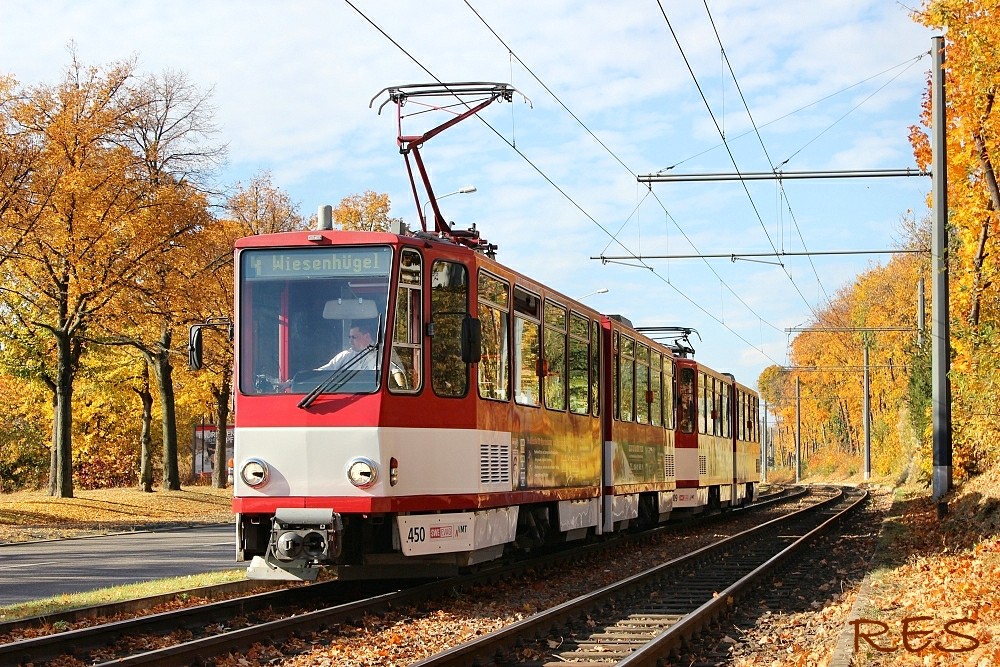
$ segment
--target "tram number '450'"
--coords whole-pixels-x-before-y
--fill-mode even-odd
[[[425,527],[419,526],[409,527],[407,539],[408,543],[423,542],[426,540],[426,531]]]

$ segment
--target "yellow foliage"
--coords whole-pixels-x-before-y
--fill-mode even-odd
[[[353,195],[343,198],[333,212],[334,225],[344,230],[367,231],[388,231],[392,222],[398,221],[389,216],[390,202],[388,194],[369,190],[360,195]]]
[[[1000,80],[996,64],[1000,59],[1000,0],[930,0],[914,15],[918,23],[946,31],[947,154],[950,243],[949,258],[953,358],[951,369],[953,404],[953,467],[958,478],[1000,461],[995,446],[995,422],[1000,410],[996,380],[1000,366],[1000,342],[996,325],[1000,316],[1000,297],[996,283],[998,269],[995,246],[1000,227],[1000,192],[997,188],[996,166],[1000,160],[1000,126],[995,99]],[[927,135],[915,128],[912,137],[918,159],[927,159]],[[929,99],[927,95],[922,124],[930,126]]]
[[[871,423],[870,432],[873,473],[882,476],[899,474],[907,465],[913,445],[909,421],[911,361],[918,350],[915,344],[915,305],[918,279],[927,276],[929,265],[925,255],[900,253],[884,266],[873,266],[840,292],[818,315],[814,330],[803,332],[793,340],[791,358],[794,370],[777,377],[777,366],[762,373],[757,385],[773,402],[768,406],[780,421],[776,446],[779,461],[794,457],[796,423],[801,423],[801,457],[809,470],[824,474],[850,475],[861,470],[865,436],[863,413],[864,397],[864,348],[868,348]],[[796,381],[800,397],[796,402]],[[905,331],[887,330],[895,328],[909,329]]]

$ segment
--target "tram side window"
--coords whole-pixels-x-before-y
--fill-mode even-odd
[[[437,395],[449,397],[463,397],[468,389],[468,369],[461,355],[461,335],[462,323],[468,311],[468,271],[464,265],[447,261],[436,261],[433,265],[431,281],[431,322],[433,326],[431,344],[431,364],[432,386]]]
[[[722,435],[727,438],[732,438],[731,421],[731,404],[732,386],[724,383],[720,387],[722,391],[721,397],[722,399],[722,408],[721,417]]]
[[[590,413],[589,394],[589,368],[590,352],[588,343],[589,331],[589,321],[584,317],[576,313],[570,313],[570,332],[568,354],[568,368],[569,408],[571,412],[578,414],[586,414]]]
[[[713,387],[712,423],[713,435],[723,435],[723,413],[722,394],[723,386],[719,379],[713,377],[712,381]]]
[[[539,384],[540,357],[539,353],[540,335],[540,298],[515,286],[514,293],[514,332],[513,393],[516,403],[535,406],[540,404]]]
[[[634,421],[635,417],[634,374],[635,376],[634,363],[635,345],[634,340],[626,336],[621,336],[621,346],[619,364],[619,385],[620,419],[624,421]]]
[[[619,379],[620,336],[616,331],[612,335],[612,356],[613,360],[611,364],[612,376],[611,383],[613,415],[616,420],[621,418],[620,402]]]
[[[751,441],[753,436],[752,409],[752,397],[748,394],[741,392],[740,418],[741,440]]]
[[[600,374],[601,370],[600,361],[600,323],[593,320],[591,330],[590,357],[590,399],[593,417],[599,416],[600,412]]]
[[[644,424],[649,423],[651,397],[649,391],[649,348],[641,344],[636,344],[636,421]]]
[[[403,373],[391,372],[389,376],[389,389],[394,392],[417,392],[421,387],[422,379],[421,375],[422,289],[422,265],[420,253],[410,249],[403,249],[400,256],[400,264],[392,347],[393,370],[401,366]]]
[[[650,368],[651,375],[650,380],[650,389],[652,401],[650,405],[650,420],[653,425],[660,425],[662,418],[662,355],[658,352],[652,352]]]
[[[479,277],[479,318],[481,323],[482,341],[482,356],[478,366],[478,383],[480,396],[489,399],[505,401],[509,399],[508,387],[509,369],[508,353],[509,325],[509,286],[506,282],[482,272]]]
[[[663,400],[664,408],[663,423],[666,428],[674,428],[675,424],[674,411],[674,386],[673,382],[674,376],[674,370],[672,358],[665,356],[663,360],[663,370],[664,374],[663,381],[663,390],[664,396]]]
[[[699,373],[700,388],[701,388],[699,399],[699,433],[706,434],[712,433],[709,429],[709,418],[710,410],[709,403],[711,399],[711,388],[707,378],[704,373]]]
[[[748,414],[746,410],[746,401],[747,397],[742,391],[736,388],[736,400],[734,417],[736,432],[736,439],[741,441],[746,440],[746,415]]]
[[[543,368],[545,401],[546,407],[556,410],[565,410],[567,395],[566,386],[567,316],[566,309],[561,306],[546,301],[544,308],[544,346],[545,350]]]
[[[719,379],[715,378],[713,382],[715,390],[714,395],[713,418],[713,430],[714,434],[720,436],[724,435],[724,411],[723,394],[724,388],[723,384]]]
[[[682,367],[678,376],[677,424],[682,433],[695,433],[696,410],[695,405],[695,372],[693,368]]]

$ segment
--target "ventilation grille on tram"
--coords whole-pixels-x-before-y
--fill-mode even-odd
[[[669,480],[675,478],[675,460],[673,454],[666,454],[664,457],[664,469],[665,477]]]
[[[510,444],[496,444],[480,443],[480,484],[509,483],[511,478],[510,461]]]
[[[699,475],[707,475],[707,456],[699,456]]]

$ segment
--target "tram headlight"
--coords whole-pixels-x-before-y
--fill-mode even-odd
[[[361,457],[352,460],[348,465],[347,475],[350,482],[355,486],[362,489],[368,488],[375,484],[378,478],[378,468],[376,463],[370,459]]]
[[[242,481],[250,487],[259,487],[266,483],[269,477],[269,469],[266,463],[260,459],[252,458],[245,461],[241,467],[240,474]]]

